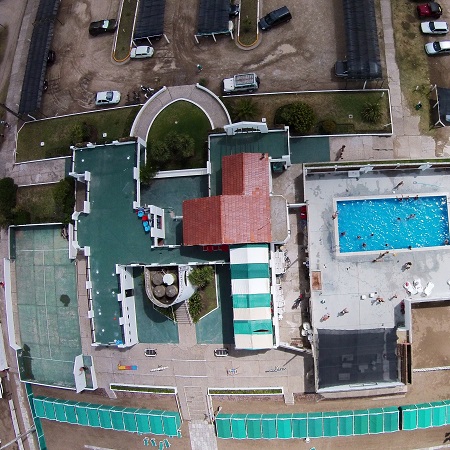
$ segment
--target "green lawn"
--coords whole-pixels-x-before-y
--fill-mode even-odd
[[[300,101],[307,103],[312,107],[316,116],[317,125],[310,134],[321,134],[318,124],[325,120],[334,120],[338,126],[335,134],[344,133],[365,133],[382,132],[387,133],[391,131],[391,126],[382,127],[391,122],[387,92],[373,91],[365,91],[363,92],[325,92],[290,94],[256,95],[249,97],[257,104],[258,116],[254,120],[264,116],[270,129],[275,126],[274,119],[275,113],[278,108],[287,104]],[[371,124],[363,122],[361,118],[361,110],[366,102],[377,102],[381,102],[382,117],[378,124]],[[223,100],[233,119],[232,111],[235,104],[240,101],[238,97],[225,97]]]
[[[120,108],[70,116],[26,123],[18,133],[17,152],[17,161],[20,162],[32,160],[71,155],[70,146],[77,143],[73,137],[74,128],[86,122],[89,133],[88,141],[100,144],[129,136],[132,123],[139,110],[139,106]],[[107,137],[102,137],[105,132]],[[45,143],[41,147],[41,142]]]
[[[239,35],[238,39],[241,44],[245,46],[249,46],[255,43],[257,36],[258,4],[258,0],[242,0],[240,6],[240,15],[239,19],[240,23]]]
[[[137,0],[127,0],[122,3],[123,5],[121,15],[117,29],[117,37],[116,46],[114,54],[114,58],[118,61],[125,60],[129,56],[133,32],[133,28],[137,5]]]
[[[214,280],[210,283],[202,290],[200,290],[200,294],[202,298],[202,308],[199,320],[210,312],[218,307],[217,301],[217,297],[216,286]]]
[[[183,101],[176,101],[161,111],[151,126],[146,147],[150,149],[150,158],[151,156],[151,143],[163,140],[166,135],[171,131],[175,131],[180,134],[186,134],[193,138],[195,142],[195,152],[194,156],[186,160],[178,159],[172,159],[165,165],[164,170],[171,170],[206,167],[207,153],[207,140],[208,132],[211,128],[210,123],[208,119],[201,109],[189,102]]]
[[[57,216],[53,194],[56,184],[51,184],[47,185],[19,187],[17,193],[17,203],[16,208],[21,210],[26,211],[30,214],[29,219],[29,223],[44,223],[59,222],[60,218]]]
[[[430,85],[429,64],[429,57],[425,54],[424,47],[425,40],[419,29],[419,22],[416,15],[414,2],[399,0],[392,0],[391,4],[396,55],[396,59],[400,74],[401,91],[412,114],[420,117],[419,127],[422,134],[429,134],[433,132],[430,129],[430,108],[428,96]],[[415,105],[420,101],[423,107],[419,110],[415,110]]]

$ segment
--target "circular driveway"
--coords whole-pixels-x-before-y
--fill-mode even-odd
[[[174,102],[179,100],[191,102],[200,108],[205,113],[209,120],[212,129],[222,128],[231,122],[228,112],[219,98],[209,90],[197,84],[198,85],[189,85],[169,87],[164,87],[149,99],[142,108],[136,117],[131,130],[131,136],[138,137],[146,141],[149,130],[154,120],[160,112],[167,106]]]

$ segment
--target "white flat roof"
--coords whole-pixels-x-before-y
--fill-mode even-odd
[[[333,171],[334,166],[330,164],[330,172],[313,174],[306,170],[304,187],[305,199],[308,205],[308,245],[310,270],[320,272],[321,284],[320,289],[311,291],[311,316],[313,328],[322,329],[367,329],[390,328],[403,319],[399,303],[408,296],[402,285],[407,281],[411,283],[419,277],[424,287],[430,280],[435,286],[429,298],[437,300],[448,299],[450,295],[448,280],[450,280],[450,246],[391,252],[375,263],[373,254],[359,252],[340,255],[336,252],[335,239],[335,224],[332,218],[336,199],[369,197],[392,196],[394,187],[403,181],[402,185],[396,190],[396,195],[438,195],[443,192],[450,192],[450,169],[444,168],[424,170],[404,170],[399,163],[396,170],[362,173],[357,177],[349,176],[348,172]],[[405,262],[412,262],[411,268],[407,270],[403,269]],[[378,302],[376,297],[381,297],[384,301]],[[345,308],[349,312],[342,314]],[[377,165],[371,161],[372,167]]]

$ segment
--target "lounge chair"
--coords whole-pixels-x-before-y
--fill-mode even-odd
[[[403,286],[407,292],[410,296],[413,295],[417,294],[418,291],[417,290],[412,284],[407,281],[406,281]]]
[[[418,293],[422,293],[423,291],[424,290],[420,279],[416,279],[413,281],[413,285],[415,289],[416,289]]]
[[[429,296],[431,293],[434,287],[434,285],[431,281],[429,282],[428,282],[423,291],[423,296]]]
[[[159,450],[164,450],[165,444],[164,446],[164,441],[160,441],[159,444]]]
[[[164,439],[164,441],[166,448],[169,448],[171,444],[170,443],[167,439]]]
[[[152,447],[156,447],[157,446],[156,441],[154,438],[151,438],[150,440]]]

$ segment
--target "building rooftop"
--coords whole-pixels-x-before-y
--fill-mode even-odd
[[[269,194],[269,182],[270,172],[268,154],[242,153],[236,155],[224,156],[222,162],[222,195],[198,199],[188,200],[183,203],[183,245],[210,245],[271,242],[271,214]]]
[[[414,279],[420,279],[424,288],[429,281],[435,285],[427,300],[436,301],[448,298],[448,269],[450,262],[450,247],[444,246],[428,248],[396,249],[389,248],[384,256],[380,257],[383,252],[361,251],[354,253],[337,252],[339,219],[339,210],[335,219],[335,198],[377,198],[384,195],[390,196],[394,195],[407,197],[450,192],[450,179],[445,164],[436,163],[431,169],[419,162],[406,164],[357,164],[342,166],[309,164],[305,166],[304,177],[305,200],[308,206],[308,237],[309,265],[311,273],[311,323],[316,332],[316,343],[320,357],[322,337],[325,331],[332,332],[336,341],[343,341],[347,330],[384,331],[388,334],[398,327],[409,327],[404,312],[404,301],[415,301],[424,299],[421,293],[409,295],[404,286],[405,282],[412,284]],[[397,363],[393,347],[386,342],[382,356],[385,362]],[[364,346],[361,342],[351,353],[355,354]],[[344,380],[335,379],[336,384],[349,384]],[[363,222],[371,221],[371,217],[360,217]],[[406,262],[411,262],[411,268],[405,269]]]

